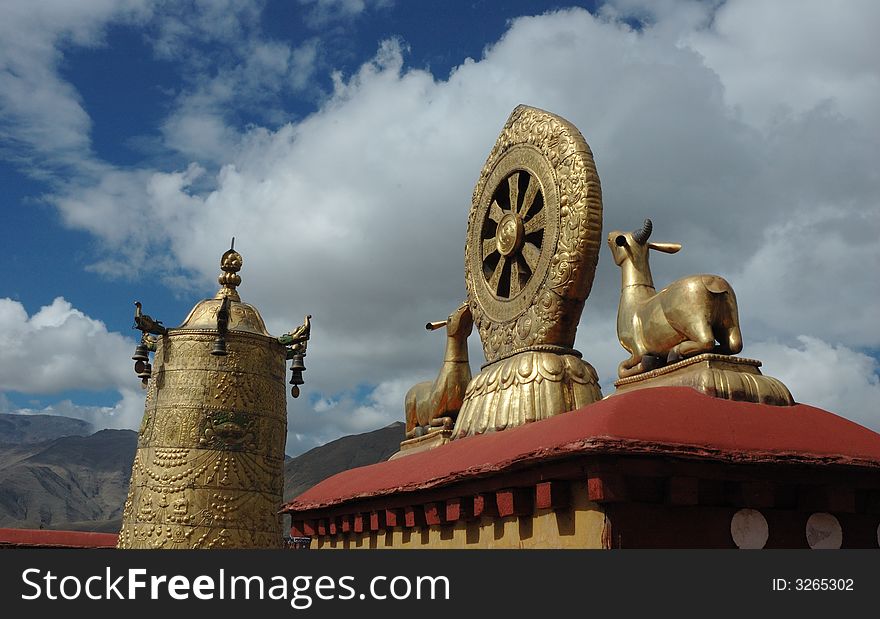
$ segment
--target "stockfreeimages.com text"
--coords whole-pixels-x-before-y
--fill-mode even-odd
[[[53,599],[72,600],[82,598],[97,600],[177,599],[223,600],[250,599],[288,600],[293,609],[308,609],[316,600],[407,600],[450,600],[450,582],[446,576],[374,576],[367,587],[358,593],[354,576],[259,576],[227,575],[225,569],[219,569],[215,575],[200,575],[193,578],[181,575],[151,574],[144,568],[131,568],[120,574],[114,574],[109,566],[104,573],[88,576],[60,575],[34,568],[22,570],[22,579],[26,590],[21,596],[22,600]]]

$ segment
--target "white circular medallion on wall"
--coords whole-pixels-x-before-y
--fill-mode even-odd
[[[842,544],[842,529],[838,520],[834,515],[827,513],[814,513],[809,518],[806,525],[806,539],[811,549],[839,549]]]
[[[731,519],[730,531],[734,542],[739,549],[763,549],[769,537],[769,529],[767,521],[761,512],[753,509],[744,508],[736,512]]]

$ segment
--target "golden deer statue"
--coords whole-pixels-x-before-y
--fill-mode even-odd
[[[406,422],[406,438],[412,438],[423,435],[431,428],[441,428],[451,429],[462,404],[465,391],[472,377],[468,356],[467,339],[473,328],[473,319],[468,304],[464,303],[450,315],[446,321],[428,323],[425,328],[432,330],[446,327],[447,339],[444,360],[437,377],[433,382],[427,381],[415,385],[407,392],[405,400]]]
[[[618,376],[624,378],[652,369],[651,360],[658,358],[661,364],[707,352],[732,355],[741,351],[743,346],[735,294],[729,283],[719,276],[703,274],[683,277],[656,293],[649,265],[649,249],[676,254],[681,248],[681,244],[647,242],[652,230],[652,220],[646,219],[641,229],[631,232],[614,231],[609,234],[608,241],[615,263],[621,268],[622,283],[617,322],[618,337],[622,346],[632,355],[618,366]]]

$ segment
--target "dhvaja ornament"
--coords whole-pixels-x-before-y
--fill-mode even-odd
[[[234,244],[221,258],[220,288],[215,297],[198,303],[179,327],[167,328],[141,312],[141,303],[136,303],[135,326],[144,333],[135,355],[136,371],[147,388],[146,402],[118,544],[118,548],[281,548],[282,527],[277,511],[282,502],[284,453],[286,437],[286,404],[285,359],[297,357],[301,366],[309,334],[308,324],[282,337],[271,337],[257,308],[241,301],[237,288],[241,281],[242,256],[234,249]],[[153,352],[153,365],[149,364],[148,353]]]

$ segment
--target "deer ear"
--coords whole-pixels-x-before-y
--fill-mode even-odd
[[[678,252],[682,247],[682,245],[678,243],[661,243],[649,242],[648,245],[649,248],[666,253],[673,254]]]

